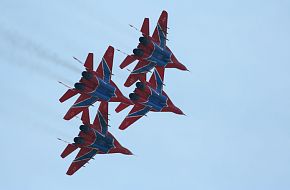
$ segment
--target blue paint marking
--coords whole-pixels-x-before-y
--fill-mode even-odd
[[[104,118],[101,112],[99,110],[98,112],[98,116],[101,128],[101,132],[103,135],[107,135],[106,134],[108,130],[108,126],[107,122]]]
[[[80,102],[73,105],[72,108],[87,107],[95,103],[98,99],[98,97],[91,97],[89,98],[84,100]]]
[[[172,62],[171,58],[171,54],[173,54],[165,48],[163,48],[159,46],[155,43],[153,43],[154,47],[154,48],[150,57],[147,58],[147,60],[151,62],[155,62],[158,66],[164,67],[165,66],[170,62]]]
[[[163,48],[165,48],[166,44],[166,37],[160,25],[159,26],[159,22],[157,25],[158,35],[160,43],[160,46]]]
[[[146,105],[150,106],[157,111],[161,111],[167,104],[166,103],[168,98],[165,96],[161,94],[160,94],[154,90],[152,88],[151,91],[151,95],[149,97],[147,103],[146,101]]]
[[[99,83],[99,84],[94,91],[90,92],[89,95],[93,96],[105,101],[109,101],[111,98],[116,96],[115,93],[116,88],[110,84],[105,82],[99,78],[97,78],[97,79]]]
[[[156,66],[156,63],[154,62],[149,62],[149,64],[145,66],[140,68],[133,71],[132,70],[132,74],[134,74],[147,73],[148,72]]]
[[[90,145],[91,148],[94,148],[99,150],[105,153],[109,152],[110,149],[114,147],[113,142],[114,144],[114,139],[110,136],[109,135],[103,136],[100,134],[98,134],[100,133],[96,131],[95,130],[96,138],[93,144]]]
[[[97,155],[97,150],[93,149],[91,151],[86,154],[79,157],[74,160],[74,162],[77,161],[86,160],[90,159],[94,156],[95,156],[96,153]]]
[[[154,74],[156,82],[156,91],[161,94],[162,94],[163,86],[163,82],[159,74],[155,68],[154,73]]]
[[[143,116],[150,111],[151,108],[147,106],[142,109],[128,115],[127,117],[130,117]]]
[[[96,97],[100,99],[105,101],[109,101],[112,96],[111,94],[104,93],[104,91],[102,89],[98,88],[96,90],[90,93],[91,96]]]
[[[103,78],[106,83],[109,83],[111,78],[111,72],[109,67],[105,59],[103,57],[102,61],[102,65],[104,78]]]

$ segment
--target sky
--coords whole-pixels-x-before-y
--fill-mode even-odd
[[[61,189],[147,189],[246,190],[290,190],[290,52],[290,2],[285,0],[269,0],[171,1],[112,1],[26,0],[0,0],[0,59],[1,67],[0,142],[1,158],[0,189],[12,190]],[[187,116],[181,116],[170,113],[150,113],[124,131],[117,129],[129,110],[117,114],[114,110],[118,103],[109,104],[111,131],[121,144],[134,152],[134,156],[118,155],[96,155],[94,160],[71,177],[65,174],[76,153],[64,159],[59,156],[67,144],[56,139],[58,138],[72,142],[81,123],[77,118],[67,122],[62,118],[74,100],[70,100],[62,104],[58,100],[67,89],[56,82],[60,80],[71,86],[81,77],[82,66],[72,58],[74,56],[84,61],[89,51],[95,54],[95,66],[99,63],[104,52],[109,45],[129,53],[136,47],[140,33],[129,27],[129,23],[140,29],[144,17],[149,17],[151,33],[163,9],[169,13],[168,45],[178,58],[192,72],[184,72],[173,69],[166,70],[164,89],[175,104],[182,109]],[[134,87],[127,88],[122,85],[130,73],[126,70],[120,70],[119,65],[126,56],[115,51],[113,78],[125,95],[133,91]],[[91,109],[92,118],[97,110]]]

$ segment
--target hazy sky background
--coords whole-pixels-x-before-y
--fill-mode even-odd
[[[290,189],[290,8],[290,2],[277,0],[245,1],[157,1],[89,1],[30,0],[24,1],[0,0],[0,59],[1,67],[0,142],[1,156],[0,189],[44,190],[59,189],[122,189],[131,190],[165,189],[169,190],[184,189],[211,190],[286,190]],[[60,155],[66,144],[57,140],[59,137],[71,142],[78,132],[79,120],[64,121],[62,118],[74,100],[62,104],[57,101],[67,89],[56,81],[61,80],[71,85],[79,79],[83,68],[71,56],[84,60],[89,52],[95,53],[95,66],[99,63],[108,44],[129,53],[136,47],[140,34],[127,25],[132,24],[139,28],[144,18],[149,16],[152,33],[162,9],[169,12],[169,45],[179,60],[189,68],[191,72],[168,69],[165,74],[165,90],[175,104],[185,112],[187,116],[180,116],[169,113],[150,113],[125,131],[118,130],[118,126],[129,110],[117,114],[113,111],[118,104],[110,103],[110,130],[122,144],[136,154],[136,156],[114,155],[96,155],[94,160],[72,176],[64,175],[76,154],[62,160]],[[117,51],[114,58],[113,79],[127,96],[135,87],[125,88],[123,84],[130,72],[118,68],[125,56]],[[92,118],[96,110],[92,110]]]

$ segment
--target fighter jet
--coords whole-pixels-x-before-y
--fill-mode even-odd
[[[73,88],[68,90],[58,101],[63,102],[79,93],[80,95],[79,97],[68,111],[64,117],[65,120],[69,120],[81,112],[86,108],[92,105],[97,101],[117,102],[121,102],[127,104],[131,104],[130,100],[124,96],[116,85],[111,79],[113,62],[114,52],[114,47],[109,46],[106,52],[103,57],[101,62],[95,72],[93,69],[93,53],[89,53],[85,62],[84,66],[86,70],[82,72],[82,77],[79,82],[75,83]]]
[[[97,154],[106,154],[119,153],[127,155],[133,155],[130,151],[122,146],[108,130],[108,102],[102,101],[99,107],[98,111],[92,125],[90,122],[89,112],[88,108],[84,109],[81,119],[84,124],[79,127],[80,131],[77,137],[74,138],[74,143],[68,144],[64,151],[62,152],[61,157],[64,158],[70,154],[77,149],[80,148],[80,150],[70,166],[66,174],[68,175],[72,175],[78,170],[82,167],[91,159]]]
[[[176,68],[182,70],[188,70],[184,65],[180,63],[170,49],[166,46],[167,36],[167,27],[168,13],[165,11],[163,11],[158,21],[157,25],[155,29],[152,37],[150,36],[149,31],[149,18],[145,18],[143,24],[141,28],[142,37],[139,38],[139,44],[136,49],[133,50],[133,54],[127,56],[120,66],[121,70],[136,60],[140,60],[139,61],[129,76],[124,85],[128,88],[130,86],[138,80],[142,82],[146,82],[146,73],[153,69],[154,67],[158,66],[168,68]]]
[[[149,81],[150,82],[140,82],[140,81],[136,83],[136,87],[133,93],[132,92],[129,96],[134,105],[132,109],[123,121],[119,127],[119,129],[124,130],[132,124],[150,111],[157,112],[172,112],[178,114],[185,115],[179,108],[174,105],[166,93],[163,91],[164,67],[156,67]],[[129,106],[128,104],[120,103],[115,110],[117,112],[121,111]]]

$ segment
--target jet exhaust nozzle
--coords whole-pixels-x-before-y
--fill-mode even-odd
[[[136,85],[137,88],[143,91],[145,88],[145,84],[141,82],[137,82]]]
[[[144,52],[143,50],[139,49],[134,49],[133,51],[134,55],[142,57],[140,56],[143,56]]]
[[[93,74],[89,73],[91,72],[83,71],[82,74],[83,78],[87,80],[89,80],[93,78]]]
[[[75,83],[74,85],[75,89],[82,91],[85,89],[85,85],[81,83]]]
[[[139,95],[138,95],[135,93],[130,93],[129,96],[130,100],[135,101],[139,99],[140,98]]]
[[[75,143],[78,144],[84,144],[84,139],[81,137],[75,137],[74,140]]]
[[[80,131],[81,131],[85,133],[87,133],[89,131],[89,127],[86,125],[82,125],[79,127]]]
[[[144,37],[140,37],[139,40],[139,41],[142,45],[146,46],[150,44],[150,40],[148,38]]]

